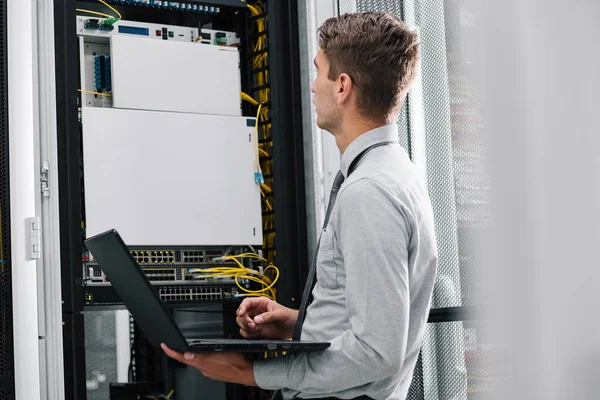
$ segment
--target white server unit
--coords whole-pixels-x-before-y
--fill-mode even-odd
[[[116,35],[111,37],[111,51],[113,98],[113,107],[120,108],[241,116],[240,99],[241,83],[239,65],[239,54],[237,48],[218,46],[208,46],[196,43],[190,43],[149,40],[144,38]]]
[[[239,64],[239,38],[232,32],[203,29],[200,37],[197,28],[126,21],[120,21],[106,25],[105,20],[78,16],[77,23],[80,45],[80,61],[82,98],[83,106],[192,113],[241,116],[241,78]]]
[[[253,145],[254,119],[243,117],[127,110],[105,108],[83,107],[82,112],[85,191],[86,235],[91,236],[113,228],[119,231],[129,246],[163,246],[262,245],[262,225],[260,187],[255,183],[254,172],[255,151]]]

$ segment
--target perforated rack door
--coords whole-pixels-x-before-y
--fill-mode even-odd
[[[8,117],[7,71],[6,56],[7,49],[6,36],[6,1],[0,0],[0,127],[0,322],[0,400],[7,400],[14,399],[14,371],[13,354],[11,273],[10,230],[9,168]]]
[[[434,309],[481,305],[484,297],[481,275],[485,267],[481,255],[482,241],[490,220],[488,199],[491,186],[485,173],[486,153],[477,93],[478,89],[474,75],[476,64],[476,44],[472,30],[478,23],[478,2],[466,0],[338,0],[339,13],[373,11],[388,12],[403,20],[413,29],[417,29],[420,37],[421,83],[413,85],[413,90],[422,89],[418,100],[409,97],[408,110],[421,110],[408,115],[420,115],[409,122],[409,149],[415,161],[426,166],[428,189],[434,210],[439,259],[437,278],[434,293]],[[408,400],[437,399],[480,399],[495,391],[497,384],[508,377],[508,371],[493,369],[503,367],[492,344],[482,340],[483,324],[466,321],[456,321],[427,325],[421,355],[417,363]],[[422,116],[422,128],[415,122]],[[492,366],[493,357],[498,365]]]

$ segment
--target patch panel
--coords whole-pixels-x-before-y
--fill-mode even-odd
[[[221,251],[199,250],[193,249],[195,250],[181,250],[181,254],[180,257],[181,263],[201,263],[212,264],[216,263],[213,260],[217,258],[222,257],[227,254]],[[230,262],[226,264],[231,264]]]
[[[159,248],[155,249],[145,248],[136,248],[130,249],[130,253],[136,261],[141,264],[171,263],[178,264],[188,264],[186,263],[203,264],[210,266],[218,265],[223,266],[231,265],[233,266],[238,265],[233,261],[221,262],[215,262],[214,260],[225,256],[229,254],[240,254],[249,250],[244,247],[240,248],[218,249],[200,249],[196,248],[179,250],[180,249]],[[85,260],[89,262],[94,260]]]
[[[232,277],[216,278],[214,277],[206,279],[202,278],[201,275],[189,273],[188,271],[191,266],[189,264],[173,263],[144,264],[140,262],[140,266],[152,284],[161,283],[204,285],[210,283],[231,283],[234,281]],[[109,281],[104,274],[99,266],[94,262],[86,262],[83,266],[83,273],[85,285],[110,285]],[[196,268],[220,266],[235,267],[238,265],[231,263],[224,263],[214,264],[210,265],[193,265]],[[142,258],[145,256],[137,256]],[[244,280],[239,281],[244,283]]]
[[[144,270],[145,274],[149,281],[157,281],[161,282],[168,281],[173,281],[177,280],[177,273],[175,268],[162,269],[158,268],[148,268]]]
[[[175,263],[176,261],[175,252],[166,250],[141,250],[139,251],[135,250],[130,252],[136,261],[140,264],[145,264],[168,263]]]
[[[230,254],[241,254],[249,250],[245,247],[235,248],[211,248],[201,249],[197,248],[179,249],[170,249],[168,247],[151,249],[147,248],[130,248],[130,253],[144,272],[153,286],[176,287],[183,285],[203,287],[221,285],[237,286],[233,277],[219,277],[203,278],[201,274],[188,272],[191,269],[221,267],[237,268],[238,264],[233,261],[212,261],[215,259]],[[83,286],[88,287],[111,287],[110,282],[104,274],[100,267],[93,259],[93,254],[82,258]],[[261,264],[258,260],[250,259],[239,259],[242,263],[250,268],[258,270]],[[248,283],[244,278],[238,282],[246,287]]]
[[[185,273],[184,276],[184,281],[189,282],[199,282],[230,281],[234,279],[235,278],[225,277],[212,277],[206,278],[200,274]],[[244,279],[239,279],[240,282],[245,281]]]
[[[94,55],[94,77],[95,87],[96,91],[101,91],[102,89],[102,79],[103,81],[101,66],[102,63],[101,56],[96,55],[95,57]]]
[[[159,298],[165,302],[181,301],[204,300],[221,300],[225,299],[223,288],[218,287],[183,286],[185,287],[179,287],[159,288]]]
[[[80,63],[81,78],[80,89],[100,93],[105,93],[109,91],[104,89],[110,81],[110,91],[112,91],[112,73],[110,65],[112,61],[107,66],[106,57],[110,57],[110,48],[108,44],[85,42],[80,38]],[[112,107],[112,97],[99,95],[91,93],[81,93],[82,101],[85,106],[96,107]],[[104,59],[98,57],[103,55]],[[106,32],[104,34],[110,34]]]
[[[111,71],[110,64],[110,56],[96,55],[94,57],[94,76],[95,90],[98,92],[110,92],[112,89]]]
[[[109,92],[112,90],[111,68],[110,60],[110,56],[106,56],[104,60],[105,80],[105,90]]]
[[[111,0],[110,2],[114,4],[120,4],[124,5],[157,8],[168,10],[175,10],[189,12],[200,13],[212,15],[216,15],[220,14],[220,7],[211,6],[184,2],[178,2],[163,0]]]
[[[191,250],[193,251],[182,251],[182,257],[181,259],[182,263],[200,263],[207,262],[209,261],[203,251],[195,251]]]
[[[202,286],[180,285],[179,286],[153,285],[155,292],[165,304],[178,305],[205,303],[215,303],[240,302],[238,288],[234,285],[206,285]],[[111,286],[87,286],[84,290],[84,306],[105,306],[122,305],[121,301],[114,291]]]

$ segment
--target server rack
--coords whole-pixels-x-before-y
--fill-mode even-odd
[[[268,116],[273,147],[269,156],[273,161],[271,172],[274,239],[270,250],[274,261],[281,271],[278,300],[286,306],[298,306],[307,270],[306,237],[306,213],[305,209],[301,103],[299,63],[297,0],[268,0],[263,3],[266,11],[263,16],[267,21],[267,32],[255,34],[267,36],[269,58],[264,70],[269,71]],[[82,211],[82,189],[80,171],[81,138],[78,123],[78,61],[75,28],[76,8],[100,9],[96,4],[75,0],[54,0],[57,121],[58,140],[61,255],[62,264],[63,326],[65,383],[66,399],[86,399],[83,281],[81,264],[82,244],[81,215]],[[161,374],[169,380],[169,365],[165,365],[144,343],[139,334],[133,330],[136,351],[136,361],[140,371],[150,371],[145,377],[155,378]],[[144,21],[176,24],[186,17],[184,12],[130,7],[133,12],[127,14]],[[250,30],[253,18],[245,9],[215,17],[225,25],[225,15],[245,30]],[[259,398],[260,393],[229,386],[226,398]],[[253,89],[252,74],[257,72],[241,63],[243,88]],[[123,0],[112,0],[109,4],[125,8]],[[249,58],[253,57],[247,43],[242,51]],[[226,305],[226,312],[233,313],[236,309]]]

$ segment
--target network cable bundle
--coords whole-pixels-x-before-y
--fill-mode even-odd
[[[270,163],[264,161],[269,148],[267,55],[265,51],[252,59],[252,67],[262,67],[259,83],[264,86],[254,97],[242,92],[240,36],[237,32],[201,27],[130,21],[108,2],[100,0],[106,11],[78,8],[76,21],[79,51],[80,83],[80,120],[82,140],[84,216],[81,223],[86,238],[111,229],[118,231],[162,300],[170,304],[235,302],[246,296],[265,296],[276,299],[275,285],[280,272],[274,265],[272,220]],[[88,252],[82,255],[84,302],[87,306],[119,304],[120,300],[110,289],[110,282]],[[209,15],[220,15],[222,8],[191,2],[121,0],[110,3]],[[253,117],[242,116],[242,99],[257,107]],[[253,46],[259,52],[265,48],[264,38],[259,38]],[[247,6],[254,15],[260,15],[259,6]],[[259,30],[265,30],[263,21],[258,23]]]

